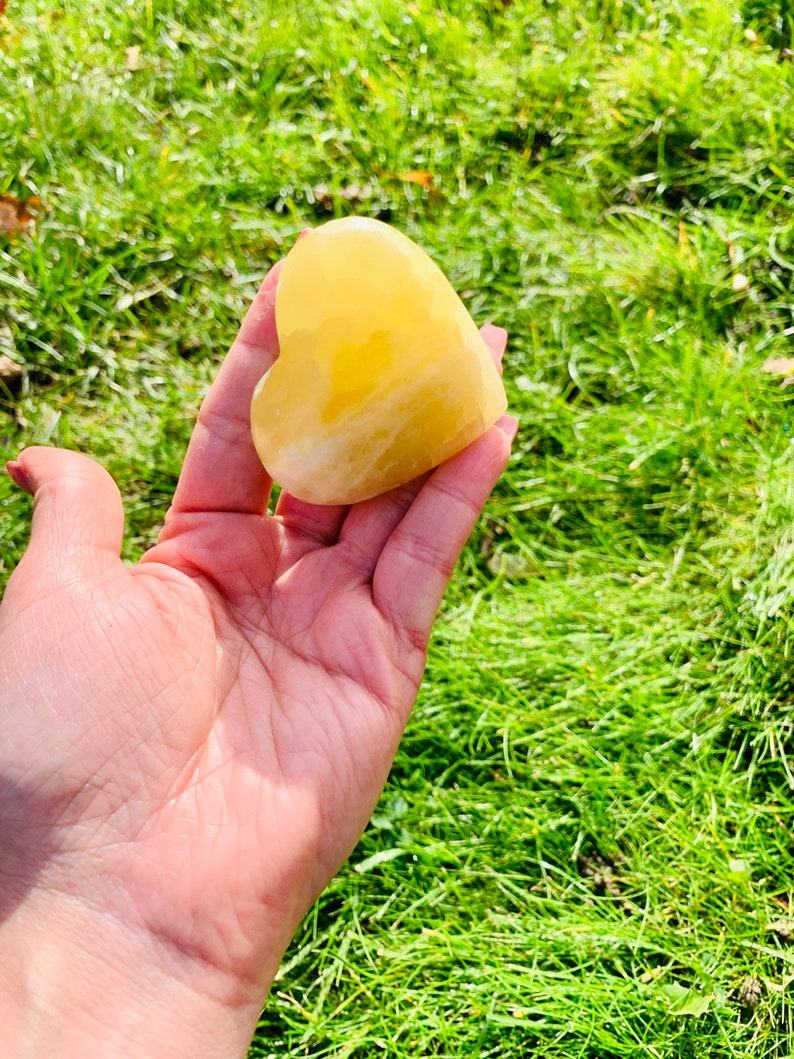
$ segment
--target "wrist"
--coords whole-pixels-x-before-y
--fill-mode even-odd
[[[3,1028],[3,1059],[116,1059],[181,1059],[188,1054],[193,1059],[232,1059],[246,1054],[264,998],[264,987],[239,982],[227,972],[184,958],[145,933],[123,923],[111,914],[101,913],[72,896],[32,890],[0,923],[0,1024]]]

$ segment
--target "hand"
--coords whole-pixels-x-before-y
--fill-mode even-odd
[[[30,545],[9,584],[0,614],[0,1024],[25,1056],[244,1056],[267,989],[301,916],[356,844],[378,798],[417,692],[431,625],[457,556],[506,461],[516,422],[508,418],[422,481],[350,508],[315,508],[282,493],[272,516],[265,515],[271,485],[249,442],[248,408],[254,384],[278,353],[273,309],[278,265],[263,284],[203,405],[160,540],[134,568],[120,561],[123,515],[118,489],[100,466],[75,452],[44,448],[26,449],[8,472],[35,497]],[[483,333],[498,362],[507,336],[488,326]]]

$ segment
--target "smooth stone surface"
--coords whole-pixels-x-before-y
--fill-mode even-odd
[[[474,322],[442,272],[422,249],[394,228],[369,218],[347,218],[329,222],[302,237],[288,254],[280,275],[275,308],[281,355],[256,387],[251,409],[252,435],[259,457],[275,482],[296,497],[317,504],[349,504],[373,497],[414,478],[454,455],[487,430],[506,409],[504,388],[489,351]]]

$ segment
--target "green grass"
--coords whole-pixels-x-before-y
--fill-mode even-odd
[[[0,403],[0,436],[9,456],[31,441],[84,448],[113,471],[127,500],[130,559],[155,539],[199,401],[259,280],[304,226],[353,211],[388,219],[423,244],[445,269],[475,316],[510,328],[506,385],[522,425],[512,462],[459,566],[433,640],[426,680],[382,802],[357,851],[298,931],[263,1015],[252,1057],[480,1056],[591,1059],[789,1056],[794,1050],[794,948],[771,926],[794,910],[794,694],[794,404],[763,362],[794,347],[794,71],[788,2],[606,0],[576,4],[537,0],[342,0],[336,5],[155,0],[127,7],[96,0],[56,5],[11,2],[0,28],[0,192],[40,197],[47,208],[31,233],[0,243],[0,344],[27,372],[21,392]],[[22,552],[29,514],[28,500],[0,480],[3,577]],[[432,189],[400,178],[412,171],[432,174]],[[749,977],[762,986],[754,1007],[742,987]]]

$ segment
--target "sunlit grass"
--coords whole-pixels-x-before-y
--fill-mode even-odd
[[[792,392],[762,368],[768,357],[791,355],[794,332],[794,74],[782,4],[629,0],[566,5],[538,0],[335,4],[157,2],[128,6],[93,3],[11,5],[0,25],[0,192],[41,199],[45,209],[33,230],[0,243],[0,346],[27,371],[21,392],[3,397],[0,432],[8,456],[30,441],[72,445],[92,453],[113,471],[127,500],[130,559],[155,539],[200,399],[260,279],[303,227],[353,211],[389,220],[423,244],[445,269],[476,318],[508,326],[507,388],[522,425],[510,466],[460,563],[434,637],[426,680],[388,787],[360,847],[299,930],[264,1013],[252,1054],[261,1057],[479,1056],[608,1059],[615,1057],[788,1056],[794,1046],[789,986],[794,970],[785,920],[792,914],[794,763],[791,759],[794,537]],[[24,546],[29,501],[0,481],[4,576]]]

